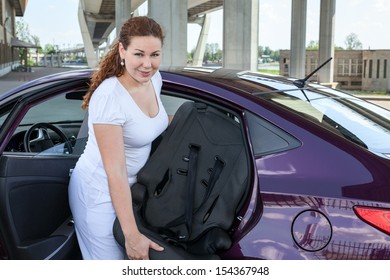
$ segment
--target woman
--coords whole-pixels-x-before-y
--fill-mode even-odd
[[[113,221],[118,217],[125,238],[126,256],[131,259],[148,259],[148,248],[160,251],[164,249],[147,238],[139,232],[133,214],[130,186],[136,182],[136,175],[148,159],[152,141],[165,130],[168,124],[168,117],[160,99],[162,81],[159,69],[164,36],[161,28],[153,19],[146,17],[133,17],[126,22],[121,29],[118,41],[102,61],[98,70],[93,74],[89,90],[84,98],[83,108],[88,110],[89,115],[88,126],[88,142],[72,174],[69,187],[69,198],[77,235],[83,259],[125,259],[124,252],[116,242],[112,232]]]

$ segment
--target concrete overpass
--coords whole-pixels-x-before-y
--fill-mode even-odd
[[[187,40],[187,23],[198,23],[203,26],[208,25],[205,14],[217,9],[221,9],[223,5],[223,0],[148,0],[148,6],[149,16],[154,18],[166,28],[166,39],[164,49],[163,64],[168,65],[186,65],[187,50],[186,46]],[[86,51],[88,60],[90,66],[96,65],[97,61],[96,49],[102,44],[107,42],[108,38],[112,31],[116,28],[118,34],[121,25],[129,18],[131,14],[137,15],[137,10],[146,0],[81,0],[79,3],[79,22]],[[204,55],[198,52],[197,56]],[[203,34],[202,38],[208,39]],[[205,27],[202,33],[205,34]]]
[[[228,68],[257,70],[257,61],[259,10],[259,0],[147,0],[148,16],[152,17],[166,29],[166,38],[164,46],[162,64],[166,66],[172,65],[179,66],[186,66],[187,46],[187,23],[199,23],[202,27],[194,59],[195,66],[201,65],[210,22],[207,14],[217,9],[223,9],[223,61],[223,67]],[[146,0],[80,0],[78,15],[88,63],[91,68],[98,64],[98,58],[95,51],[102,43],[106,42],[110,34],[114,29],[118,31],[123,22],[128,19],[131,14],[137,15],[137,10]],[[292,6],[290,72],[290,76],[294,77],[303,78],[305,74],[306,20],[307,0],[291,0]],[[321,0],[320,10],[319,63],[334,55],[335,0]],[[333,83],[333,60],[319,72],[319,82],[328,83]]]

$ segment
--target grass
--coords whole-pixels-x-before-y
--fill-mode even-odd
[[[278,75],[279,75],[279,70],[262,69],[261,69],[258,69],[258,72],[263,73]]]

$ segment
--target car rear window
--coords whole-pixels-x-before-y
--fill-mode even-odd
[[[306,88],[301,89],[296,87],[290,83],[284,83],[271,79],[266,79],[248,76],[242,76],[241,78],[269,87],[270,91],[264,91],[253,94],[258,97],[279,105],[314,122],[363,147],[374,153],[390,159],[390,111],[344,92],[320,85],[311,85]]]
[[[325,96],[318,92],[305,90],[306,94],[310,100],[296,96],[303,93],[288,92],[287,94],[274,94],[270,100],[303,116],[310,119],[323,126],[334,131],[345,138],[373,152],[390,158],[390,117],[388,111],[358,98],[350,97]]]

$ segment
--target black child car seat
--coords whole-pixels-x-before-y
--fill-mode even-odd
[[[141,232],[164,247],[165,251],[159,252],[150,249],[150,259],[219,259],[218,253],[230,248],[232,242],[229,232],[248,192],[248,159],[241,128],[238,119],[227,113],[201,103],[188,101],[182,105],[176,113],[172,122],[164,134],[160,143],[138,175],[138,182],[132,186],[133,206],[138,227]],[[113,228],[115,237],[119,244],[124,248],[124,237],[118,220],[116,220]]]

